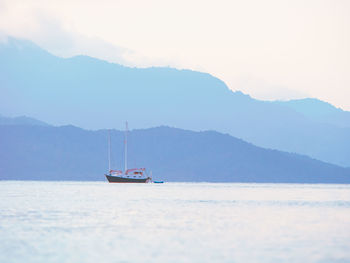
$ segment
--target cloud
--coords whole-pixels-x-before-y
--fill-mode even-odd
[[[1,31],[0,32],[0,43],[7,43],[8,39],[8,35]]]
[[[0,34],[0,39],[5,40],[7,34],[16,37],[29,39],[50,52],[58,56],[65,57],[69,57],[77,55],[88,55],[102,59],[106,59],[113,62],[126,65],[130,64],[126,57],[134,52],[130,50],[110,44],[96,37],[87,37],[64,27],[62,23],[56,18],[53,16],[49,16],[39,11],[32,11],[27,21],[30,20],[27,30],[21,30],[22,25],[17,23],[15,30],[10,30],[6,27],[0,28],[2,30],[2,34]]]
[[[10,36],[30,40],[55,55],[62,57],[70,57],[78,55],[86,55],[128,66],[135,66],[144,67],[158,65],[171,64],[164,61],[158,61],[127,48],[121,47],[97,37],[92,37],[86,36],[76,31],[72,25],[66,25],[53,13],[39,8],[35,8],[31,5],[14,0],[14,2],[6,1],[0,1],[0,16],[3,18],[0,22],[0,41],[3,42],[7,41],[7,36]]]
[[[36,18],[40,20],[39,24],[42,25],[34,40],[36,42],[41,46],[45,47],[49,52],[62,57],[69,57],[77,55],[87,55],[126,65],[129,64],[126,57],[131,51],[125,48],[113,45],[97,37],[87,37],[71,30],[64,28],[62,24],[58,21],[47,17],[39,16]]]

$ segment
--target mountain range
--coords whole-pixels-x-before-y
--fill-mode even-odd
[[[281,183],[350,183],[350,168],[345,168],[319,161],[306,156],[261,148],[228,135],[212,131],[197,132],[162,126],[154,128],[134,130],[128,133],[128,168],[145,167],[152,171],[153,178],[157,180],[190,182],[258,182]],[[23,124],[15,124],[0,125],[0,180],[105,180],[104,175],[108,169],[108,155],[107,130],[90,131],[69,125],[58,127],[47,125],[43,125],[38,121],[36,125],[23,120]],[[123,165],[123,146],[124,132],[116,130],[111,130],[112,169],[121,169]]]
[[[27,115],[55,125],[71,124],[87,129],[120,128],[126,119],[136,128],[146,128],[164,125],[193,131],[214,130],[234,136],[261,147],[302,154],[327,162],[346,167],[350,166],[350,129],[349,112],[338,109],[328,103],[313,99],[298,100],[282,102],[259,101],[239,91],[233,92],[219,79],[207,73],[169,68],[131,68],[85,56],[78,56],[70,58],[61,58],[51,54],[29,41],[9,38],[6,42],[0,44],[0,113],[9,116]]]

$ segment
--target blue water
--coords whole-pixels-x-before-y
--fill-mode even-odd
[[[0,181],[0,263],[32,262],[212,262],[350,262],[350,185],[251,184],[172,183],[158,184],[109,184],[105,182],[44,182]]]

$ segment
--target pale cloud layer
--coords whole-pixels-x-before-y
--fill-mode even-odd
[[[208,72],[222,79],[232,90],[241,90],[257,98],[266,99],[279,99],[298,98],[307,96],[319,98],[350,111],[350,1],[328,0],[287,0],[206,1],[182,0],[172,1],[162,0],[132,1],[102,0],[98,1],[74,0],[0,0],[0,30],[5,34],[29,39],[55,54],[65,57],[80,54],[84,54],[131,66],[173,66],[179,68],[186,68]]]

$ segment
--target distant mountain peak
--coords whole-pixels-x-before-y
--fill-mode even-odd
[[[327,102],[314,98],[306,98],[302,99],[298,99],[285,101],[276,101],[275,103],[286,106],[293,109],[294,110],[310,117],[317,117],[319,116],[333,114],[339,112],[343,112],[343,110],[339,108],[337,108],[331,104]]]
[[[25,116],[11,117],[5,117],[1,115],[0,116],[0,125],[20,125],[39,126],[50,126],[50,125],[42,121],[29,117]]]

